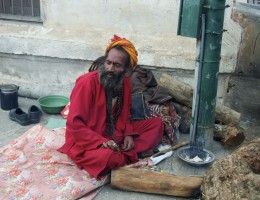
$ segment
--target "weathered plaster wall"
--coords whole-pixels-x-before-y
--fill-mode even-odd
[[[165,0],[161,1],[155,0],[142,0],[136,1],[126,0],[122,1],[116,0],[97,0],[79,1],[75,2],[67,0],[60,1],[56,0],[41,0],[41,7],[43,24],[36,24],[2,20],[0,22],[0,39],[1,67],[0,74],[2,82],[13,81],[20,83],[21,93],[24,87],[25,92],[38,95],[51,91],[57,91],[57,87],[62,89],[68,87],[68,83],[73,83],[78,74],[85,73],[91,61],[104,53],[105,47],[111,37],[116,33],[131,40],[135,45],[139,53],[139,64],[153,68],[156,73],[161,71],[167,69],[169,73],[176,74],[183,80],[192,84],[193,82],[193,72],[195,64],[196,46],[196,39],[177,36],[177,28],[179,8],[179,0]],[[228,30],[223,36],[222,57],[220,69],[220,75],[233,73],[235,70],[237,55],[241,37],[241,27],[230,19],[231,9],[226,9],[224,28]],[[24,56],[31,59],[37,60],[26,69],[30,75],[30,79],[23,73],[19,73],[27,62]],[[44,62],[45,58],[51,60],[59,59],[66,67],[59,66],[55,62]],[[41,74],[46,72],[52,85],[47,85],[45,80]],[[225,91],[226,85],[226,81],[220,81],[221,91]],[[67,72],[71,75],[66,77],[67,82],[59,82]],[[42,86],[46,84],[46,88],[39,90],[32,87],[36,85]],[[77,63],[68,70],[71,62]],[[233,1],[227,0],[227,3],[233,5]],[[17,73],[10,73],[10,67]],[[49,73],[58,74],[55,76],[49,76]],[[224,92],[219,95],[220,99],[224,94]],[[31,82],[32,84],[25,84],[25,82]],[[13,58],[13,62],[9,61]],[[45,70],[41,70],[42,66]],[[64,73],[56,73],[60,71]],[[10,62],[13,63],[11,67]]]
[[[232,14],[232,19],[238,23],[243,29],[241,42],[238,53],[238,57],[236,70],[236,74],[247,77],[251,77],[255,78],[260,79],[260,6],[251,5],[245,4],[237,4]]]
[[[75,79],[87,71],[86,63],[85,61],[68,59],[51,58],[35,56],[24,55],[4,54],[0,53],[1,67],[1,74],[0,83],[10,83],[15,84],[19,86],[19,95],[29,97],[38,98],[43,95],[52,94],[58,94],[62,95],[69,96],[71,89],[74,85]]]
[[[242,27],[241,42],[239,46],[238,54],[237,65],[235,72],[228,82],[228,88],[225,100],[225,104],[230,107],[241,113],[242,113],[242,121],[244,122],[244,126],[246,127],[254,125],[259,125],[260,121],[260,92],[259,94],[260,88],[260,6],[253,5],[240,3],[237,3],[233,10],[232,19],[236,22]]]

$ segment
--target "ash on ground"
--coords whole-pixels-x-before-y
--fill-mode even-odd
[[[185,160],[198,163],[206,162],[210,161],[211,158],[210,154],[205,151],[204,151],[202,142],[198,141],[196,141],[192,143],[189,150],[187,151],[185,156],[184,157]]]
[[[202,158],[197,155],[195,157],[191,157],[187,155],[184,157],[185,160],[193,162],[207,162],[211,160],[211,156],[207,153],[206,152],[206,157],[204,158]]]

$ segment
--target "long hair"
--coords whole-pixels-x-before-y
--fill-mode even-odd
[[[117,95],[117,97],[115,113],[112,112],[112,101],[113,95],[112,91],[105,89],[106,97],[106,118],[107,128],[106,133],[109,137],[110,136],[114,137],[115,141],[117,141],[114,129],[115,127],[116,122],[121,112],[122,106],[123,91],[123,87],[120,87],[116,90],[118,91],[114,91]],[[122,52],[124,52],[127,57],[126,58],[125,67],[126,67],[125,71],[126,70],[130,68],[130,55],[124,50],[122,46],[118,45],[116,45],[108,51],[107,51],[105,55],[98,58],[94,61],[89,69],[89,72],[91,72],[99,69],[100,67],[101,72],[104,65],[104,63],[107,57],[110,50],[114,48]]]

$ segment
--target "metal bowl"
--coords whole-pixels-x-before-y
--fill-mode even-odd
[[[38,99],[38,103],[43,111],[48,114],[59,114],[62,110],[69,102],[70,101],[68,97],[63,96],[59,95],[47,95],[49,96],[45,96]]]
[[[202,166],[207,165],[211,163],[215,160],[215,157],[213,153],[208,150],[204,149],[203,150],[206,154],[206,159],[205,159],[202,161],[195,161],[195,159],[193,159],[193,160],[189,158],[189,156],[190,152],[189,154],[191,148],[189,147],[184,147],[180,149],[179,149],[177,153],[178,157],[185,162],[191,165],[196,166]]]

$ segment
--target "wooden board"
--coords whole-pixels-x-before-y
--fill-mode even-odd
[[[199,176],[176,176],[171,174],[165,173],[155,172],[150,170],[142,169],[138,169],[126,167],[123,167],[116,170],[113,170],[111,174],[111,185],[112,187],[124,190],[148,193],[168,195],[184,197],[193,197],[197,196],[200,192],[200,187],[202,183],[203,177]]]

